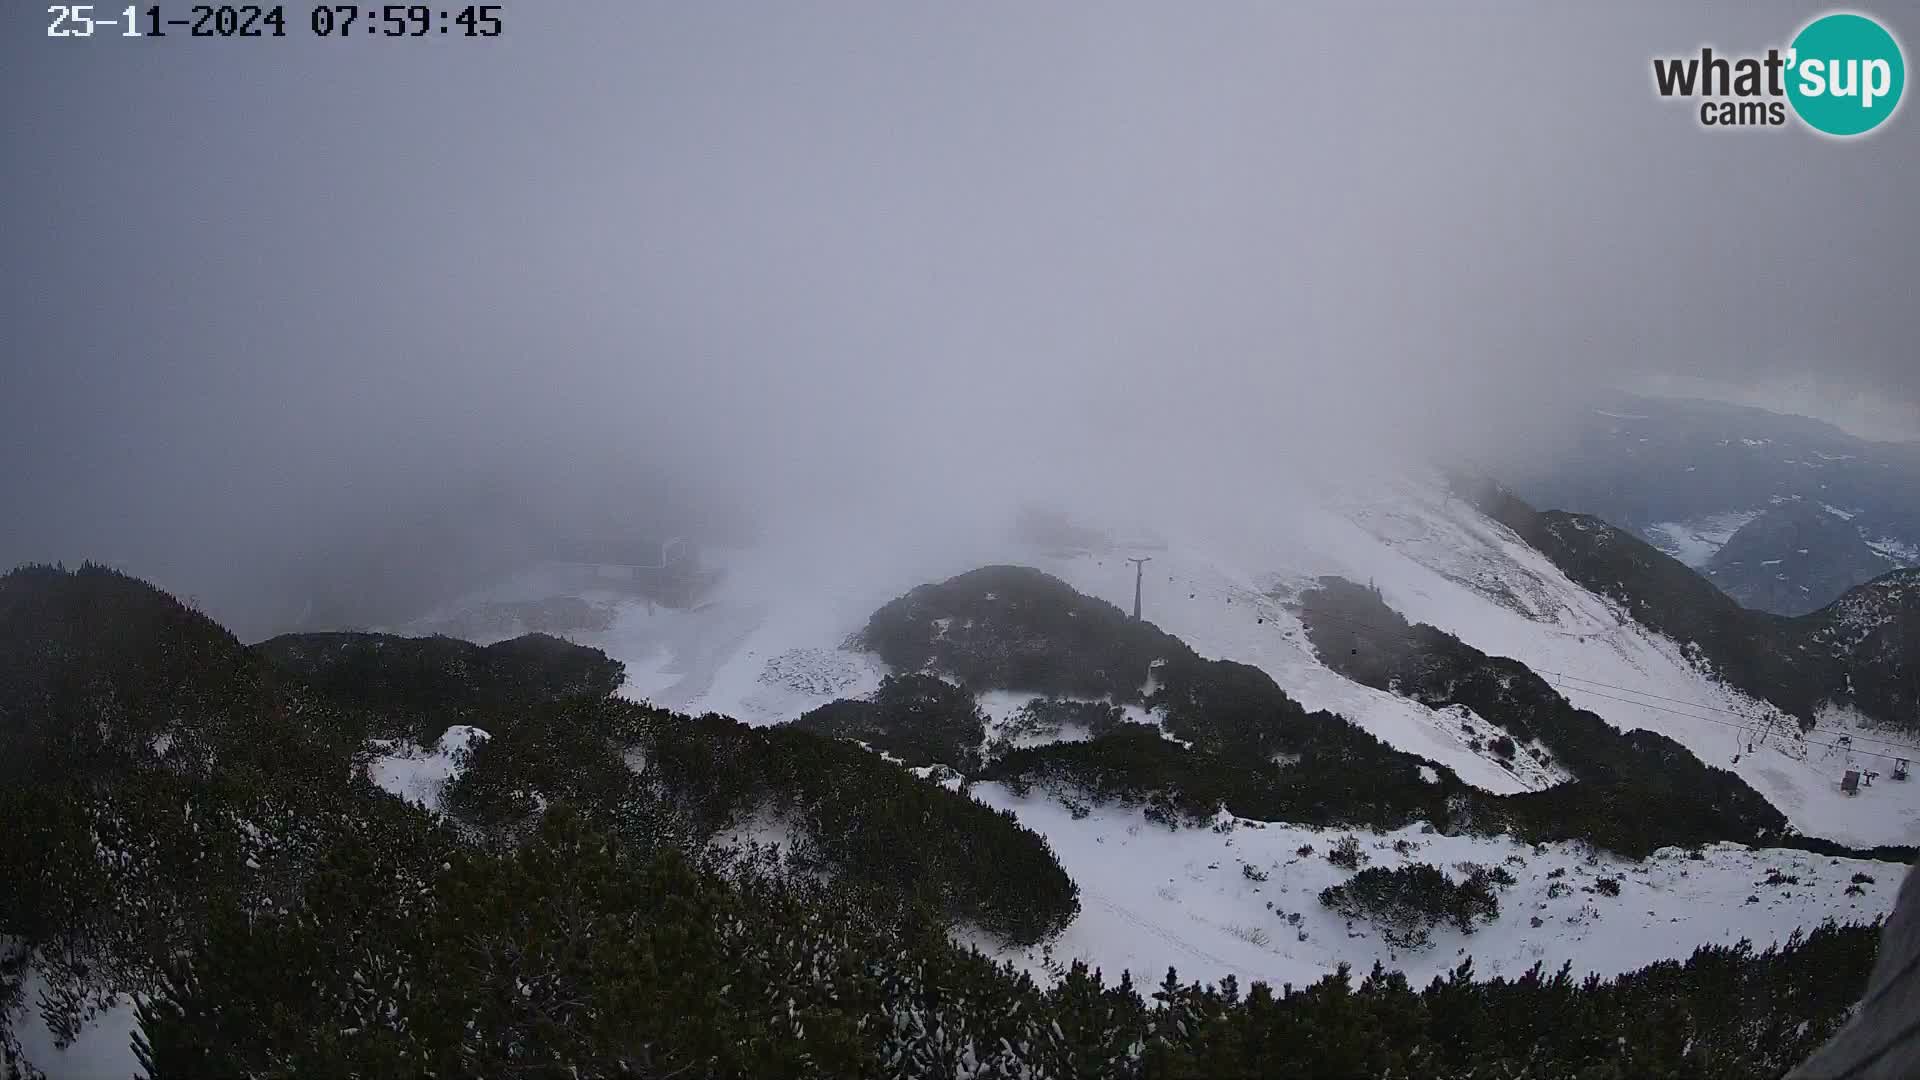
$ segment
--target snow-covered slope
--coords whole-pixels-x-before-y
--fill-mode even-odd
[[[1583,589],[1511,532],[1432,486],[1403,482],[1379,495],[1337,498],[1299,509],[1256,546],[1246,538],[1175,541],[1149,565],[1147,617],[1205,654],[1257,664],[1307,707],[1337,710],[1386,741],[1453,766],[1467,782],[1507,791],[1486,779],[1492,760],[1463,761],[1464,749],[1436,753],[1431,711],[1364,689],[1324,668],[1283,601],[1317,575],[1334,574],[1378,586],[1387,603],[1412,621],[1434,624],[1486,653],[1518,659],[1552,682],[1570,701],[1625,729],[1644,728],[1671,736],[1712,766],[1733,769],[1805,832],[1859,845],[1920,843],[1920,787],[1883,781],[1853,797],[1841,792],[1840,780],[1851,763],[1889,774],[1893,755],[1916,757],[1896,735],[1855,732],[1855,750],[1833,749],[1838,735],[1818,731],[1808,740],[1780,711],[1704,676],[1679,643],[1641,627],[1612,603]],[[1039,564],[1085,592],[1130,604],[1131,566],[1095,556]]]
[[[1477,716],[1432,709],[1338,676],[1315,655],[1288,601],[1322,574],[1372,583],[1408,619],[1435,624],[1487,653],[1518,658],[1552,680],[1573,701],[1624,728],[1645,727],[1673,736],[1711,764],[1736,769],[1805,831],[1862,845],[1920,841],[1920,784],[1881,782],[1852,798],[1837,790],[1843,760],[1810,755],[1771,708],[1720,687],[1698,671],[1679,644],[1642,629],[1469,504],[1448,498],[1437,479],[1401,477],[1360,494],[1290,492],[1272,503],[1156,524],[1150,539],[1062,549],[1014,540],[1001,519],[904,527],[841,520],[748,550],[711,554],[727,574],[707,603],[693,611],[666,610],[608,593],[585,596],[605,624],[566,634],[627,663],[626,695],[691,712],[717,711],[755,723],[778,723],[836,698],[869,694],[886,672],[877,659],[845,646],[876,608],[915,586],[996,562],[1032,565],[1126,609],[1134,598],[1133,556],[1144,557],[1144,616],[1206,655],[1258,665],[1307,708],[1337,711],[1388,742],[1450,766],[1466,781],[1500,793],[1544,787],[1565,777],[1520,755],[1512,766],[1470,746]],[[1334,836],[1281,825],[1172,833],[1116,809],[1079,819],[1041,794],[1021,800],[990,784],[974,791],[1047,836],[1083,890],[1083,913],[1054,950],[1155,980],[1172,964],[1186,977],[1309,982],[1341,960],[1367,967],[1376,956],[1421,978],[1473,954],[1483,974],[1571,960],[1578,971],[1618,972],[1745,936],[1764,944],[1830,917],[1872,919],[1890,908],[1899,868],[1783,852],[1712,848],[1702,862],[1671,851],[1642,864],[1590,865],[1568,844],[1538,854],[1504,840],[1407,834],[1364,838],[1375,864],[1518,861],[1498,922],[1468,938],[1442,931],[1433,949],[1396,955],[1368,929],[1348,927],[1318,904],[1318,891],[1344,875],[1321,858],[1295,854],[1310,842],[1322,853]],[[544,595],[536,574],[469,600],[473,604],[526,601]],[[1027,699],[995,692],[982,699],[996,731]],[[1603,873],[1622,880],[1619,897],[1587,891]],[[1800,885],[1760,886],[1772,868],[1800,879]],[[1846,895],[1856,871],[1878,879]],[[1268,877],[1259,883],[1240,869],[1243,861]],[[1404,855],[1391,847],[1396,838],[1419,846]],[[1758,730],[1774,732],[1749,752]]]
[[[1611,603],[1575,585],[1546,558],[1463,502],[1447,498],[1437,478],[1397,476],[1360,493],[1291,491],[1269,503],[1159,524],[1159,541],[1063,551],[1017,542],[997,519],[967,531],[839,521],[804,533],[788,532],[759,548],[715,554],[728,572],[718,591],[697,611],[673,611],[607,593],[585,596],[604,624],[567,634],[627,663],[627,695],[690,712],[719,711],[755,723],[779,722],[838,697],[865,695],[885,673],[872,657],[841,647],[877,606],[915,586],[991,563],[1021,563],[1055,574],[1081,591],[1130,608],[1135,580],[1129,555],[1145,556],[1144,615],[1205,655],[1256,664],[1308,708],[1338,711],[1385,741],[1453,767],[1468,782],[1499,793],[1542,787],[1565,777],[1520,755],[1511,765],[1470,746],[1478,718],[1434,710],[1341,677],[1319,661],[1287,603],[1301,588],[1328,573],[1378,585],[1386,601],[1412,621],[1432,623],[1487,653],[1518,658],[1554,683],[1570,700],[1623,728],[1643,727],[1672,736],[1711,765],[1734,769],[1805,831],[1859,845],[1920,842],[1920,784],[1878,783],[1850,797],[1839,789],[1850,760],[1888,775],[1903,743],[1885,734],[1859,733],[1854,751],[1832,749],[1830,732],[1806,739],[1775,709],[1707,679],[1679,643],[1642,629]],[[544,583],[534,574],[468,600],[470,605],[539,599]]]

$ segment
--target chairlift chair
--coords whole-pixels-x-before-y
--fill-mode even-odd
[[[1904,758],[1898,758],[1895,763],[1890,778],[1897,781],[1906,781],[1909,777],[1909,760]]]

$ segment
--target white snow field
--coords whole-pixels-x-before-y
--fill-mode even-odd
[[[46,1025],[36,1004],[45,985],[36,972],[27,974],[23,996],[26,1007],[12,1018],[13,1032],[18,1037],[25,1060],[41,1070],[51,1080],[117,1080],[142,1075],[130,1041],[137,1025],[136,1005],[126,998],[82,1024],[72,1044],[59,1049],[55,1035]]]
[[[1230,973],[1242,983],[1306,986],[1345,962],[1363,977],[1377,960],[1420,985],[1472,956],[1477,976],[1518,976],[1538,962],[1551,974],[1569,961],[1575,976],[1620,974],[1663,959],[1685,959],[1697,946],[1751,940],[1759,950],[1827,920],[1866,922],[1890,911],[1906,868],[1891,863],[1834,859],[1802,852],[1712,845],[1697,862],[1678,849],[1664,849],[1640,864],[1602,856],[1590,864],[1581,845],[1555,843],[1542,852],[1505,838],[1448,837],[1411,828],[1384,835],[1357,833],[1371,867],[1430,862],[1458,880],[1457,862],[1504,866],[1518,881],[1500,892],[1500,916],[1467,935],[1448,925],[1433,929],[1431,946],[1415,951],[1393,948],[1366,922],[1350,922],[1320,903],[1319,891],[1352,876],[1324,857],[1344,831],[1235,821],[1227,831],[1187,828],[1175,833],[1122,810],[1097,810],[1080,821],[1037,789],[1030,798],[1018,799],[997,784],[980,784],[973,793],[991,806],[1013,810],[1025,824],[1043,833],[1081,890],[1082,914],[1044,950],[985,949],[1042,973],[1047,965],[1082,960],[1114,979],[1129,969],[1137,983],[1156,984],[1172,966],[1183,980],[1215,980]],[[1595,883],[1605,877],[1619,882],[1618,896],[1603,895]],[[1855,873],[1868,875],[1857,896],[1846,894]],[[1777,870],[1779,885],[1764,884]]]

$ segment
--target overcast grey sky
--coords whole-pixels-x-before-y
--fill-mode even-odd
[[[501,39],[312,40],[305,4],[289,5],[286,40],[47,40],[43,5],[9,5],[0,46],[0,334],[0,560],[117,558],[173,587],[238,594],[288,556],[430,502],[572,485],[588,498],[642,463],[695,502],[762,508],[1103,478],[1150,465],[1162,484],[1203,471],[1222,488],[1372,446],[1461,447],[1488,458],[1538,432],[1547,405],[1632,372],[1750,383],[1809,380],[1913,414],[1920,401],[1920,306],[1914,299],[1920,123],[1910,104],[1866,141],[1829,142],[1800,129],[1716,132],[1651,91],[1651,56],[1781,45],[1820,5],[1437,3],[622,3],[506,3]],[[1872,8],[1914,51],[1920,20],[1913,7]]]

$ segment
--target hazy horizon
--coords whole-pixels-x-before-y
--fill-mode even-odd
[[[1157,490],[1228,500],[1303,471],[1320,481],[1399,458],[1538,463],[1558,450],[1564,412],[1624,382],[1668,379],[1877,433],[1920,437],[1920,308],[1910,301],[1920,221],[1909,206],[1920,146],[1911,107],[1867,140],[1842,144],[1795,130],[1712,132],[1651,91],[1653,55],[1778,45],[1819,6],[1573,9],[1498,5],[831,4],[506,6],[500,39],[316,40],[298,25],[281,41],[47,40],[40,9],[20,10],[0,47],[8,361],[0,407],[0,561],[108,559],[185,595],[250,632],[282,617],[290,598],[422,545],[441,570],[509,558],[549,533],[607,513],[740,537],[796,514],[916,521],[937,509],[1070,491],[1118,500]],[[1907,41],[1920,40],[1920,22],[1907,10],[1876,13]]]

